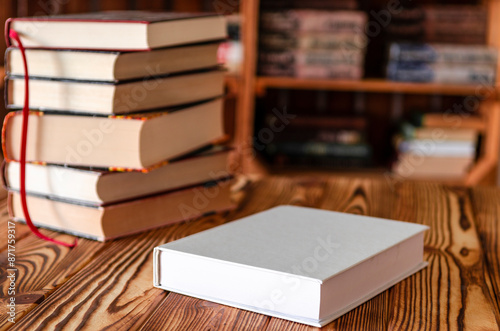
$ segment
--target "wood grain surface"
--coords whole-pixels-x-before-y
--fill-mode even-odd
[[[500,211],[500,190],[489,188],[466,189],[427,183],[399,183],[395,185],[380,180],[324,177],[268,178],[247,184],[244,194],[238,195],[239,207],[232,212],[174,225],[104,244],[83,239],[79,239],[79,245],[72,250],[39,240],[26,232],[23,224],[16,227],[21,236],[16,245],[16,264],[18,271],[16,303],[18,311],[15,326],[4,318],[0,322],[1,329],[22,330],[293,330],[315,330],[316,328],[157,289],[152,286],[152,250],[155,246],[282,204],[291,204],[426,224],[432,228],[425,235],[425,259],[430,263],[426,269],[408,278],[324,327],[325,330],[499,330],[500,249],[498,240]],[[2,306],[0,310],[5,317],[6,275],[2,268],[1,278]],[[0,235],[6,236],[6,215],[0,213]],[[1,263],[5,264],[5,246],[2,239]],[[45,231],[52,236],[68,240],[67,236]]]
[[[500,326],[500,241],[499,237],[500,233],[500,190],[488,187],[472,189],[471,194],[472,202],[477,224],[477,229],[484,253],[484,266],[489,295],[495,307],[497,322]]]

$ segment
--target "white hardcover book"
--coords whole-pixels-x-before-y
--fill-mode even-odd
[[[154,248],[154,285],[163,289],[235,307],[314,326],[323,326],[425,267],[427,263],[423,261],[423,236],[428,227],[423,225],[294,206],[281,206]]]

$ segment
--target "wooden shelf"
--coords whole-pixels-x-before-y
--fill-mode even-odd
[[[436,179],[435,177],[408,178],[404,178],[391,172],[390,168],[386,167],[372,167],[352,169],[351,170],[343,169],[332,169],[317,167],[306,167],[289,165],[285,166],[277,166],[267,163],[259,156],[247,161],[246,168],[250,169],[250,173],[257,174],[260,176],[266,175],[297,176],[305,176],[322,177],[332,175],[355,178],[374,178],[395,183],[400,181],[427,182],[437,182],[448,185],[470,186],[479,184],[486,185],[495,185],[495,178],[489,178],[493,173],[495,169],[496,163],[486,159],[480,158],[463,178]]]
[[[261,77],[256,77],[255,89],[257,94],[261,96],[265,94],[267,88],[273,88],[301,89],[314,90],[356,91],[384,93],[430,94],[453,95],[475,95],[480,92],[485,91],[478,91],[479,85],[458,85],[427,83],[413,83],[389,81],[382,79],[346,80],[306,79],[290,77]],[[494,91],[493,96],[497,97],[499,90],[497,87],[490,87]]]
[[[343,177],[360,178],[374,178],[382,180],[392,181],[395,183],[401,180],[419,182],[437,182],[448,185],[470,186],[479,184],[486,185],[495,185],[494,178],[488,180],[488,175],[491,175],[495,171],[496,163],[486,159],[480,158],[463,178],[446,178],[438,179],[434,177],[404,178],[391,172],[390,168],[384,167],[372,167],[352,169],[351,170],[343,169],[331,169],[318,167],[286,166],[281,167],[266,163],[258,158],[253,160],[253,164],[250,165],[252,169],[258,169],[258,173],[262,174],[271,175],[298,176],[310,176],[321,177],[330,175],[334,175]]]
[[[478,97],[479,105],[477,118],[464,121],[459,118],[451,118],[444,113],[438,115],[428,114],[425,119],[425,125],[431,127],[469,127],[480,131],[483,137],[480,158],[465,177],[456,181],[461,185],[477,185],[494,176],[495,168],[499,169],[498,183],[500,186],[500,169],[498,165],[500,146],[500,77],[498,74],[495,86],[485,86],[480,84],[468,85],[425,83],[395,82],[383,79],[343,80],[313,79],[303,79],[291,77],[273,77],[256,75],[258,58],[259,32],[259,0],[242,2],[241,11],[244,18],[242,22],[242,41],[244,45],[244,53],[238,98],[237,125],[235,144],[240,150],[251,150],[252,140],[255,136],[255,117],[256,97],[264,96],[268,89],[313,90],[323,90],[353,92],[366,92],[370,93],[368,102],[382,109],[387,106],[387,112],[379,112],[385,116],[394,116],[388,121],[396,121],[403,110],[409,107],[405,102],[418,104],[420,97],[439,95],[460,97],[462,103],[470,101],[466,97]],[[487,0],[482,3],[487,7],[488,21],[487,45],[500,49],[500,0]],[[252,153],[240,153],[239,160],[243,174],[269,174],[269,164]],[[379,169],[367,169],[362,173],[380,175]],[[434,98],[426,98],[422,103],[422,108],[433,102]],[[450,98],[435,98],[436,104],[432,104],[433,108],[439,107],[437,103]],[[500,60],[497,64],[497,73],[500,73]],[[398,98],[402,94],[406,94],[409,98]],[[272,172],[281,172],[278,168]]]
[[[4,77],[5,79],[5,69],[2,65],[0,68],[0,89],[3,89],[5,80]]]
[[[227,74],[226,73],[225,79],[225,83],[227,90],[227,97],[229,98],[233,98],[237,96],[239,92],[240,81],[240,77],[235,75]]]

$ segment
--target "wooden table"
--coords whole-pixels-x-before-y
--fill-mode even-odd
[[[152,249],[156,246],[280,204],[292,204],[427,224],[432,228],[425,236],[425,258],[429,263],[428,268],[412,276],[326,326],[325,330],[382,330],[445,329],[498,330],[500,321],[500,190],[493,188],[455,188],[432,184],[398,183],[392,185],[385,181],[338,178],[285,178],[273,177],[250,183],[244,193],[239,195],[240,208],[225,215],[216,215],[190,222],[171,226],[109,243],[100,243],[80,238],[78,247],[70,249],[45,242],[31,235],[26,226],[17,224],[16,232],[15,266],[18,270],[16,282],[16,324],[8,323],[6,313],[8,297],[6,240],[7,236],[7,216],[3,205],[0,229],[2,252],[1,289],[2,295],[0,328],[15,330],[63,329],[190,330],[307,330],[315,328],[156,289],[152,285]],[[49,231],[43,231],[58,239],[71,240],[68,236]]]

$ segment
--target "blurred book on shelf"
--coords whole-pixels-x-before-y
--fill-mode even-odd
[[[339,0],[335,1],[327,0],[310,0],[306,1],[302,0],[264,0],[260,2],[261,10],[277,10],[285,8],[294,9],[311,9],[334,10],[351,10],[358,9],[359,5],[358,0]]]
[[[421,82],[451,84],[474,84],[493,85],[496,78],[497,51],[492,47],[486,46],[488,27],[488,13],[485,6],[454,4],[439,4],[425,5],[407,7],[392,15],[390,23],[385,28],[387,56],[386,76],[389,80],[411,82]]]
[[[274,140],[265,146],[265,154],[275,166],[318,166],[330,168],[354,168],[371,166],[372,149],[366,138],[367,120],[362,117],[314,117],[298,116],[290,121],[289,125],[282,131],[277,133]],[[277,120],[272,116],[268,116],[267,121],[269,126]]]
[[[472,5],[446,5],[431,5],[417,6],[410,8],[406,8],[399,12],[394,14],[390,23],[386,29],[388,39],[392,41],[407,41],[429,43],[481,44],[485,44],[487,31],[488,14],[485,7]]]
[[[397,160],[393,166],[393,171],[396,175],[401,176],[407,179],[432,179],[459,180],[464,178],[474,163],[478,150],[478,143],[479,135],[478,131],[474,129],[458,128],[424,127],[415,127],[408,123],[404,123],[401,128],[401,132],[395,136],[394,142],[397,153]]]
[[[364,28],[367,21],[366,13],[354,10],[355,6],[349,5],[342,6],[343,2],[338,3],[335,8],[327,7],[319,9],[320,0],[313,3],[300,2],[304,7],[293,6],[286,6],[287,10],[276,11],[277,8],[263,11],[260,16],[260,27],[258,65],[259,74],[267,76],[287,76],[303,78],[342,79],[360,80],[363,76],[363,72],[365,52],[364,43]]]
[[[497,50],[492,47],[480,45],[437,44],[429,43],[392,43],[389,48],[388,62],[387,67],[387,78],[396,81],[423,82],[429,82],[451,84],[473,84],[494,85],[496,78]]]

